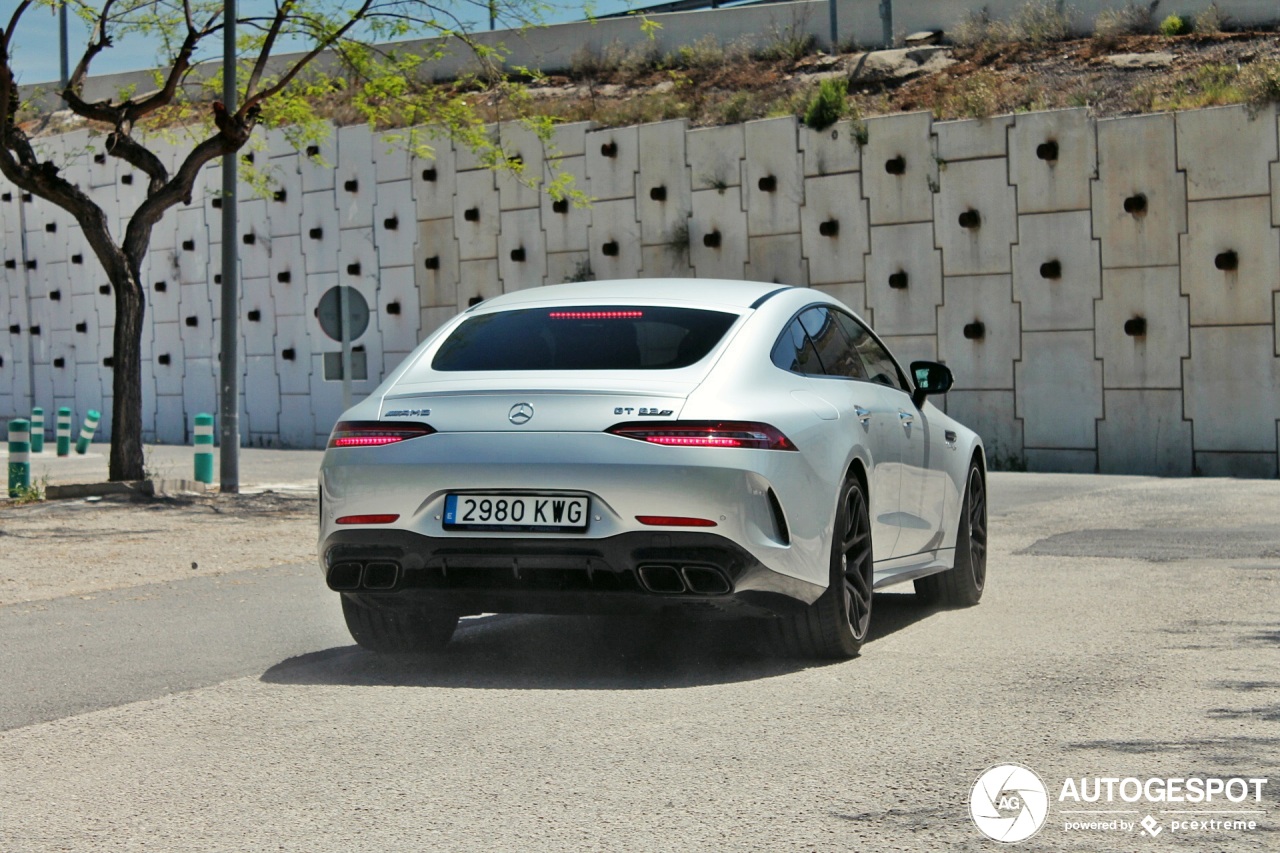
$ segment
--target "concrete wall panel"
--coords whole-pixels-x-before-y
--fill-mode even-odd
[[[798,232],[800,228],[800,207],[804,202],[804,185],[802,164],[797,139],[797,121],[793,115],[788,117],[747,122],[744,130],[746,155],[743,161],[744,206],[747,212],[748,234],[753,237]]]
[[[1179,273],[1176,267],[1106,270],[1103,275],[1103,297],[1096,305],[1096,348],[1104,366],[1103,380],[1105,388],[1163,388],[1176,389],[1181,387],[1181,360],[1189,355],[1188,317],[1187,298],[1179,296]]]
[[[933,131],[937,138],[937,153],[940,160],[946,163],[971,159],[1005,157],[1007,149],[1007,135],[1014,122],[1014,116],[1006,115],[993,117],[933,123]]]
[[[933,247],[933,225],[929,223],[871,227],[870,232],[871,251],[866,263],[867,275],[866,292],[869,306],[875,314],[877,332],[892,335],[931,334],[937,332],[937,308],[942,304],[943,284],[941,269],[941,253]]]
[[[1184,414],[1193,422],[1195,451],[1219,451],[1275,453],[1277,436],[1271,425],[1280,417],[1280,396],[1274,392],[1280,385],[1280,361],[1273,353],[1273,327],[1269,325],[1191,328],[1191,356],[1183,362]],[[1264,430],[1256,428],[1259,423],[1268,425]]]
[[[1095,473],[1098,465],[1097,452],[1093,450],[1027,448],[1024,452],[1026,470],[1034,472]]]
[[[268,213],[270,220],[270,234],[273,239],[300,234],[302,215],[303,193],[299,172],[300,154],[294,153],[284,157],[272,157],[267,168],[273,182],[273,186],[269,193]]]
[[[846,120],[819,131],[803,126],[799,127],[799,140],[803,158],[805,176],[810,178],[858,171],[861,167],[861,146],[858,135],[864,131],[860,121],[855,133],[854,121]]]
[[[1029,331],[1085,329],[1094,327],[1093,303],[1101,294],[1101,277],[1099,245],[1092,237],[1089,211],[1019,216],[1019,243],[1012,247],[1014,299],[1021,303],[1022,328]]]
[[[377,248],[378,262],[381,267],[411,266],[414,260],[416,244],[416,217],[411,182],[405,181],[382,183],[377,184],[377,197],[374,204],[374,222],[373,227]]]
[[[813,289],[823,292],[835,298],[852,310],[867,323],[874,325],[874,318],[873,311],[867,307],[866,290],[866,284],[861,282],[844,282],[832,284],[818,284],[812,285]]]
[[[270,279],[264,278],[245,278],[242,283],[240,319],[240,330],[243,341],[243,354],[247,356],[272,356],[276,351],[276,329],[275,304],[272,298]],[[217,350],[221,349],[219,343]]]
[[[1181,237],[1182,289],[1190,298],[1190,321],[1193,326],[1257,323],[1270,313],[1271,294],[1280,284],[1280,231],[1271,227],[1269,220],[1269,199],[1261,197],[1195,202],[1187,205],[1188,232]]]
[[[662,245],[643,246],[641,250],[641,265],[640,277],[647,278],[693,277],[693,271],[689,263],[689,251],[687,246],[666,244]]]
[[[247,423],[242,425],[242,429],[247,428],[251,446],[276,446],[279,442],[281,401],[280,382],[275,366],[275,359],[270,356],[250,356],[246,357],[242,386],[247,401],[252,400],[252,405],[246,405],[243,418]]]
[[[745,137],[743,124],[692,130],[686,135],[686,149],[691,172],[693,190],[723,190],[741,185],[741,162],[745,155]]]
[[[1143,474],[1157,476],[1190,476],[1193,466],[1191,423],[1182,419],[1182,396],[1179,390],[1109,390],[1104,391],[1106,417],[1098,422],[1098,444],[1099,470],[1103,473]]]
[[[852,280],[861,281],[865,278],[864,256],[870,249],[867,207],[861,191],[861,176],[856,173],[809,178],[805,182],[805,203],[800,212],[804,251],[809,266],[809,280],[814,283],[834,283]]]
[[[1093,331],[1062,331],[1058,332],[1025,332],[1022,337],[1022,358],[1015,369],[1017,414],[1023,421],[1024,441],[1027,448],[1096,449],[1096,421],[1103,417],[1102,364],[1094,358]]]
[[[337,132],[338,137],[337,168],[335,192],[341,228],[367,228],[373,225],[373,206],[376,195],[376,170],[373,160],[373,144],[372,133],[367,125],[359,124],[339,128]]]
[[[413,284],[413,270],[408,266],[395,266],[391,269],[384,269],[378,287],[378,303],[369,309],[378,311],[378,326],[384,351],[409,352],[420,340],[421,308],[417,299],[417,289]]]
[[[502,283],[499,276],[497,259],[480,259],[460,262],[460,276],[458,286],[458,295],[457,310],[462,311],[474,304],[502,293]]]
[[[271,258],[268,266],[271,294],[275,303],[276,316],[302,314],[305,309],[305,300],[306,280],[302,246],[303,242],[302,238],[294,236],[286,236],[273,239]]]
[[[567,252],[549,253],[547,257],[547,282],[550,284],[591,280],[596,277],[591,274],[590,257],[587,251]]]
[[[740,188],[734,187],[723,190],[697,190],[693,192],[693,212],[689,227],[689,242],[690,260],[699,278],[742,279],[747,256],[746,229],[746,216],[741,207]]]
[[[588,194],[593,198],[602,200],[632,198],[635,192],[635,177],[639,167],[639,145],[637,127],[628,127],[587,132],[585,143],[585,157],[589,184]]]
[[[306,265],[306,274],[310,276],[318,274],[336,272],[338,268],[338,251],[340,239],[337,210],[334,206],[333,196],[330,192],[308,193],[304,198],[301,233],[303,255]]]
[[[541,192],[540,186],[544,173],[543,141],[533,130],[517,122],[509,122],[501,125],[499,131],[501,149],[511,167],[499,169],[494,174],[499,193],[500,209],[504,211],[539,207]]]
[[[591,224],[589,228],[589,249],[590,265],[596,279],[603,280],[633,278],[638,276],[641,266],[641,246],[640,229],[634,201],[629,198],[617,201],[596,201],[591,208]]]
[[[308,322],[306,317],[294,315],[276,318],[277,369],[282,394],[307,395],[311,387],[311,360],[313,343],[307,335]],[[288,422],[292,424],[307,423],[306,432],[311,433],[310,407],[305,404],[306,416],[300,414]]]
[[[932,117],[927,111],[866,119],[867,144],[863,148],[863,189],[869,201],[869,216],[872,225],[930,221],[933,217],[932,187],[937,185],[938,171],[931,131]]]
[[[800,234],[780,235],[748,238],[749,259],[745,268],[745,277],[749,280],[803,286],[809,285],[807,263],[804,258]]]
[[[1272,110],[1259,111],[1243,105],[1177,112],[1176,120],[1178,168],[1186,172],[1187,197],[1189,201],[1246,196],[1266,196],[1269,191],[1269,164],[1277,159],[1277,127]]]
[[[499,203],[494,174],[487,170],[460,172],[457,176],[457,190],[454,214],[454,231],[459,243],[459,256],[461,260],[495,259],[497,250],[497,237],[500,227]]]
[[[338,150],[338,140],[336,130],[323,140],[304,145],[299,164],[299,172],[304,193],[327,191],[331,193],[335,185]],[[211,190],[220,185],[220,176],[215,183],[206,183]],[[215,167],[212,163],[205,171]]]
[[[447,306],[456,308],[458,300],[459,263],[457,243],[453,236],[453,219],[438,219],[419,222],[413,267],[421,305],[425,307]]]
[[[947,394],[947,413],[977,432],[983,439],[989,467],[999,469],[1017,467],[1025,461],[1022,432],[1022,423],[1015,415],[1014,391],[1008,390],[968,391],[954,390]]]
[[[541,225],[545,233],[547,252],[587,251],[588,245],[588,230],[591,219],[591,210],[589,206],[575,204],[571,198],[555,199],[545,192],[541,197]],[[574,186],[583,192],[588,185],[585,158],[580,155],[547,162],[547,181],[553,180],[552,167],[574,178]]]
[[[687,163],[685,143],[687,124],[684,120],[645,124],[639,127],[639,166],[635,194],[642,241],[647,246],[667,244],[682,232],[687,235],[688,219],[691,209],[692,175]]]
[[[540,224],[540,211],[536,208],[502,212],[498,264],[504,292],[540,286],[544,283],[546,275],[546,260],[545,237]]]
[[[390,183],[410,180],[411,155],[409,151],[412,141],[408,132],[399,129],[373,133],[371,146],[375,169],[375,178],[378,183]]]
[[[940,176],[940,192],[934,197],[936,245],[943,251],[943,269],[945,275],[976,275],[1008,272],[1011,268],[1010,245],[1018,241],[1015,190],[1007,184],[1007,162],[1001,158],[949,163]]]
[[[1178,235],[1186,231],[1186,187],[1184,175],[1176,169],[1174,119],[1171,113],[1101,120],[1097,124],[1098,156],[1098,177],[1092,186],[1093,233],[1101,239],[1102,264],[1105,268],[1178,264]]]
[[[947,277],[943,284],[944,302],[938,310],[939,359],[953,366],[957,389],[1014,389],[1013,362],[1021,356],[1021,338],[1018,307],[1013,303],[1010,275],[972,277]]]
[[[430,143],[434,149],[434,158],[414,158],[411,162],[410,172],[418,220],[449,218],[454,217],[455,197],[457,182],[456,162],[453,149],[449,140],[434,140]]]
[[[1086,108],[1020,114],[1009,131],[1008,152],[1010,182],[1016,186],[1019,213],[1034,213],[1089,209],[1091,204],[1091,183],[1096,175],[1098,157],[1095,125]]]

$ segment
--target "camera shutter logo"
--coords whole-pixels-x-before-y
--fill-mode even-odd
[[[1002,764],[990,768],[978,777],[971,791],[969,804],[971,816],[976,826],[984,835],[998,842],[1015,843],[1028,839],[1037,833],[1044,824],[1048,815],[1048,793],[1042,781],[1034,771],[1016,764]]]

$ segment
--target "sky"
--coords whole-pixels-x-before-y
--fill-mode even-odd
[[[34,7],[25,12],[14,35],[13,62],[18,84],[23,85],[56,82],[60,74],[59,19],[47,9]],[[155,66],[155,44],[140,41],[121,44],[104,51],[94,61],[91,72],[96,75],[151,68]],[[83,51],[89,31],[71,14],[68,25],[70,54],[69,65],[72,70]],[[543,17],[547,23],[581,20],[584,16],[582,2],[572,6],[560,0],[561,4]],[[596,14],[605,14],[645,5],[627,0],[596,0],[591,7]],[[0,0],[0,26],[7,26],[14,5],[12,0]],[[487,29],[487,21],[476,20],[478,29]],[[464,8],[474,3],[459,3],[457,8]],[[241,10],[247,5],[241,0]]]

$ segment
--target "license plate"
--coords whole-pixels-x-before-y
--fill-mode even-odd
[[[443,524],[444,529],[561,532],[582,532],[587,528],[589,511],[589,498],[581,496],[561,496],[506,494],[447,494]]]

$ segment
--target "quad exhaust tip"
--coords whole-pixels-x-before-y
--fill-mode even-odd
[[[379,591],[386,591],[394,589],[400,581],[400,565],[391,561],[375,561],[370,563],[344,562],[335,564],[328,570],[327,579],[328,586],[335,591],[356,591],[360,590]]]
[[[723,595],[731,592],[731,583],[721,570],[708,566],[677,566],[660,564],[646,564],[638,567],[638,573],[642,584],[647,591],[658,594],[667,595],[691,594],[696,595]]]

